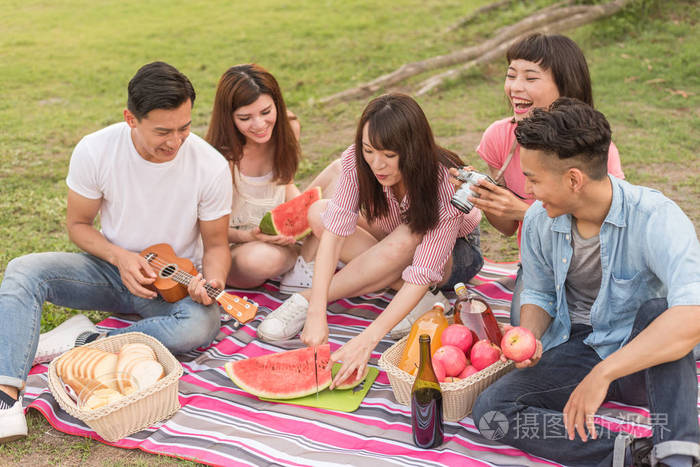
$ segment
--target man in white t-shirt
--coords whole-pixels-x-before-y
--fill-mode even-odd
[[[77,315],[47,334],[39,336],[42,308],[44,301],[71,308],[137,314],[144,318],[127,328],[109,331],[108,336],[137,330],[155,337],[175,353],[183,353],[208,344],[216,337],[220,326],[218,305],[207,295],[204,285],[223,288],[230,264],[227,236],[228,221],[232,202],[232,180],[226,160],[204,140],[190,133],[191,111],[196,94],[188,78],[165,62],[155,62],[143,66],[130,81],[124,120],[84,137],[74,149],[66,182],[68,187],[66,224],[70,238],[84,253],[38,253],[16,258],[8,264],[0,290],[0,315],[3,319],[0,336],[3,347],[0,359],[0,443],[24,436],[27,430],[19,394],[33,364],[46,361],[71,348],[102,337],[85,315]],[[167,303],[151,289],[157,272],[139,252],[157,243],[169,243],[178,257],[189,258],[200,272],[188,285],[189,296],[174,303]],[[99,212],[101,231],[94,226]]]

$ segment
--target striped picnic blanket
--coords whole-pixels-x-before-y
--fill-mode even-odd
[[[114,446],[167,455],[215,465],[348,465],[401,466],[476,465],[529,466],[560,465],[481,437],[470,416],[458,422],[445,423],[445,443],[436,450],[422,450],[412,445],[410,408],[396,402],[386,374],[382,371],[357,411],[351,413],[266,402],[237,388],[226,375],[223,366],[227,361],[256,356],[300,346],[298,342],[288,342],[281,346],[264,343],[256,339],[256,329],[268,309],[275,309],[287,296],[279,293],[278,282],[270,281],[258,289],[251,291],[238,291],[259,303],[261,311],[256,319],[239,328],[228,322],[223,323],[216,341],[208,348],[180,357],[185,373],[179,384],[179,400],[183,408],[169,419],[119,441]],[[384,292],[335,302],[329,305],[330,347],[335,350],[357,334],[384,309],[393,295]],[[104,441],[86,425],[62,411],[47,388],[47,366],[39,365],[32,369],[24,397],[25,404],[40,411],[55,428],[63,432]],[[508,321],[510,299],[516,265],[487,262],[477,278],[482,283],[470,288],[490,301],[498,320]],[[648,409],[607,402],[600,412],[601,421],[614,429],[623,429],[644,436],[651,435]],[[126,327],[131,323],[127,319],[111,317],[98,325],[103,329]],[[372,354],[370,364],[376,367],[380,354],[395,342],[385,338]]]

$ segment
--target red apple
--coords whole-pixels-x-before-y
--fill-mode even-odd
[[[456,382],[460,381],[460,378],[458,377],[446,377],[445,380],[445,382]]]
[[[521,362],[532,357],[536,350],[536,339],[529,329],[517,326],[512,328],[505,333],[501,342],[501,347],[504,355],[508,358],[516,362]]]
[[[441,341],[442,345],[452,345],[461,349],[466,355],[471,347],[472,343],[472,335],[471,331],[467,326],[459,324],[453,324],[444,329],[441,335]]]
[[[471,349],[470,358],[472,365],[479,371],[489,366],[500,359],[500,348],[486,339],[482,339],[474,344]]]
[[[472,364],[466,366],[464,370],[458,375],[459,378],[464,379],[478,372],[478,371]]]
[[[437,360],[433,357],[432,360],[432,364],[434,372],[439,382],[444,382],[446,377],[444,367],[441,361]]]
[[[457,347],[450,345],[443,345],[434,352],[433,357],[433,361],[438,361],[444,368],[446,376],[457,376],[464,369],[467,364],[467,359],[464,353]]]

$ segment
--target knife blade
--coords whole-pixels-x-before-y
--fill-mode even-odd
[[[318,399],[319,392],[318,377],[318,371],[317,352],[317,348],[318,347],[314,346],[314,368],[316,387],[316,399]]]

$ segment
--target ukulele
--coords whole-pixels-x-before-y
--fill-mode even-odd
[[[154,289],[168,302],[175,302],[188,295],[187,287],[191,279],[198,273],[192,262],[188,259],[176,256],[170,244],[160,243],[147,248],[140,253],[157,272],[157,279],[148,288]],[[208,285],[204,286],[208,296],[219,303],[223,310],[234,318],[243,325],[254,318],[258,307],[256,303],[246,298],[227,293],[223,290]]]

